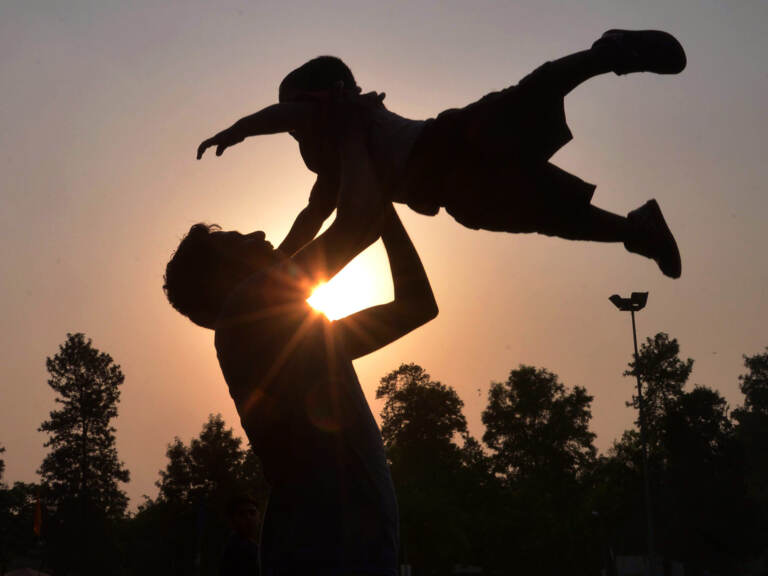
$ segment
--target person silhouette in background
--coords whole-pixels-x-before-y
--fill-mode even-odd
[[[252,448],[261,461],[271,489],[261,539],[261,575],[393,576],[397,575],[398,519],[396,500],[381,437],[351,362],[382,347],[433,319],[439,311],[422,263],[391,203],[382,205],[374,221],[362,220],[345,198],[359,194],[380,197],[381,184],[374,173],[361,124],[352,124],[339,138],[340,168],[339,212],[332,227],[293,254],[274,249],[261,231],[245,235],[202,224],[193,225],[166,267],[164,288],[171,305],[198,325],[214,330],[218,361]],[[334,275],[379,234],[388,255],[394,288],[394,300],[331,322],[305,302],[316,283]]]
[[[409,120],[384,108],[382,94],[370,93],[356,98],[369,115],[368,141],[374,165],[388,200],[405,203],[421,214],[436,215],[442,206],[460,223],[470,228],[517,233],[536,232],[565,239],[623,243],[627,250],[653,259],[664,274],[675,279],[682,273],[678,247],[655,199],[622,216],[590,204],[596,187],[548,162],[552,155],[572,138],[564,113],[563,98],[583,81],[611,71],[619,75],[640,72],[675,74],[686,68],[686,55],[678,40],[664,31],[609,30],[588,49],[541,65],[517,85],[489,94],[464,108],[447,110],[427,121]],[[311,240],[338,204],[339,159],[329,142],[339,115],[327,112],[339,85],[351,101],[361,92],[350,69],[338,57],[322,56],[309,61],[286,76],[279,88],[279,102],[245,118],[201,143],[197,151],[198,160],[209,147],[215,146],[217,154],[253,135],[289,132],[297,139],[306,166],[318,175],[306,207],[301,211],[281,248],[291,253]],[[370,203],[373,213],[379,209],[375,202]]]
[[[230,499],[227,506],[227,518],[231,529],[231,533],[222,551],[219,576],[259,576],[259,545],[260,513],[258,501],[248,494],[237,494]]]

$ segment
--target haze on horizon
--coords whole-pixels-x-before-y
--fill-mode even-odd
[[[621,377],[632,351],[630,318],[617,312],[606,298],[614,293],[649,290],[648,307],[637,317],[640,340],[663,330],[680,341],[682,357],[696,360],[691,381],[718,389],[734,407],[741,403],[737,376],[743,372],[742,354],[759,354],[768,344],[768,275],[765,264],[767,191],[763,139],[768,127],[764,106],[768,91],[767,3],[756,0],[734,3],[686,0],[667,2],[521,0],[513,3],[423,1],[399,4],[372,2],[221,3],[11,2],[0,4],[0,126],[0,263],[3,329],[0,339],[0,444],[7,447],[5,481],[32,481],[45,452],[38,427],[55,405],[46,381],[45,362],[71,332],[84,332],[97,348],[112,355],[126,375],[117,423],[118,450],[133,478],[126,488],[134,508],[143,494],[154,495],[167,444],[177,435],[185,441],[198,434],[209,413],[218,413],[242,434],[216,360],[211,334],[192,325],[168,306],[161,289],[165,262],[190,224],[202,220],[245,231],[262,229],[278,243],[307,198],[313,179],[287,134],[248,140],[217,158],[194,159],[197,143],[241,117],[275,101],[284,74],[316,54],[336,54],[349,64],[363,88],[387,92],[386,105],[406,117],[425,118],[514,83],[542,62],[586,47],[608,28],[660,28],[675,33],[687,50],[689,65],[679,77],[607,75],[588,82],[566,99],[566,113],[575,138],[553,161],[596,185],[595,204],[623,214],[656,196],[676,236],[683,256],[683,277],[675,282],[663,277],[652,262],[626,253],[622,247],[570,242],[533,235],[508,235],[466,230],[444,213],[431,219],[397,207],[428,271],[442,313],[434,322],[355,365],[375,414],[380,408],[373,395],[379,378],[403,362],[415,362],[460,394],[473,435],[482,436],[480,417],[490,382],[503,380],[519,363],[548,368],[568,386],[583,385],[594,397],[592,426],[604,451],[636,418],[625,405],[632,392],[632,380]],[[377,244],[364,257],[385,287],[378,298],[391,296],[383,249]]]

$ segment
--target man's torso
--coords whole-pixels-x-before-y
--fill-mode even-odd
[[[300,569],[307,560],[361,572],[387,574],[395,567],[397,550],[397,519],[396,504],[380,435],[343,344],[335,338],[332,324],[302,301],[276,304],[259,300],[259,287],[251,288],[229,307],[228,322],[221,322],[215,336],[220,365],[255,453],[260,457],[272,489],[262,539],[262,553],[266,569],[270,565]]]

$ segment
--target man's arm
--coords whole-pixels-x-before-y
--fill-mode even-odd
[[[438,313],[438,307],[427,276],[418,254],[393,207],[389,218],[382,228],[381,235],[388,256],[394,287],[394,301],[387,304],[371,307],[334,322],[334,328],[343,340],[348,354],[354,359],[370,353],[398,339],[418,327],[435,318]]]
[[[225,149],[241,142],[247,137],[251,136],[271,134],[306,129],[317,110],[317,104],[310,102],[288,102],[271,105],[251,115],[244,117],[228,128],[205,140],[200,144],[197,150],[197,160],[202,157],[206,149],[212,146],[216,146],[216,155],[220,156]]]
[[[308,204],[297,216],[289,232],[278,248],[278,250],[287,256],[291,257],[316,236],[322,226],[323,222],[328,218],[336,207],[338,192],[338,179],[330,177],[321,172],[318,176],[311,193]]]

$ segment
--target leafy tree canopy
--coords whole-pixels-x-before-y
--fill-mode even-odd
[[[169,445],[166,454],[169,459],[165,469],[160,472],[160,480],[156,483],[159,489],[159,501],[180,504],[188,504],[199,500],[214,501],[218,505],[223,506],[225,500],[237,491],[250,492],[261,499],[266,497],[267,487],[258,458],[249,450],[241,448],[242,440],[235,436],[232,428],[227,428],[221,414],[212,414],[203,426],[199,436],[191,440],[188,447],[178,437]]]
[[[760,414],[765,417],[768,417],[768,346],[764,353],[751,356],[744,356],[744,362],[747,369],[747,373],[743,375],[739,376],[741,392],[745,395],[744,410]]]
[[[466,420],[462,412],[463,403],[453,388],[433,380],[421,366],[412,363],[403,365],[381,378],[376,397],[386,399],[382,413],[382,435],[390,462],[400,510],[402,548],[405,562],[414,565],[414,572],[425,573],[429,570],[449,570],[453,562],[470,555],[472,537],[478,532],[472,512],[478,509],[474,493],[484,480],[474,472],[482,467],[483,457],[481,446],[468,435]],[[456,442],[462,438],[462,445]]]
[[[419,447],[438,452],[449,451],[456,446],[453,441],[459,436],[466,436],[467,432],[466,420],[462,412],[463,404],[454,389],[431,379],[430,375],[420,366],[412,363],[402,365],[382,378],[376,393],[376,399],[385,398],[385,404],[381,413],[382,419],[382,434],[385,446],[390,451],[396,451],[401,447],[408,446],[410,450]]]
[[[123,516],[128,498],[118,485],[129,481],[129,472],[118,459],[115,441],[115,429],[110,423],[116,416],[120,394],[119,387],[124,382],[124,376],[119,366],[114,363],[111,356],[96,349],[82,333],[67,334],[67,340],[60,346],[57,354],[46,359],[46,366],[50,376],[48,384],[57,394],[55,401],[60,408],[52,411],[49,419],[43,422],[39,429],[50,436],[45,446],[50,448],[39,470],[46,488],[48,502],[59,505],[66,500],[76,500],[111,519]]]
[[[735,410],[733,415],[738,424],[736,433],[745,456],[745,475],[749,492],[754,501],[762,510],[764,515],[768,515],[768,459],[766,455],[766,446],[768,446],[768,347],[764,353],[743,357],[747,372],[739,377],[741,390],[745,397],[743,406]],[[768,531],[763,529],[764,534]]]
[[[567,391],[556,375],[544,369],[521,365],[518,369],[512,370],[506,382],[491,383],[488,405],[481,417],[487,429],[483,439],[494,453],[493,458],[496,471],[511,480],[549,477],[553,474],[565,474],[574,478],[597,456],[593,442],[596,435],[589,430],[591,397],[582,386]]]

